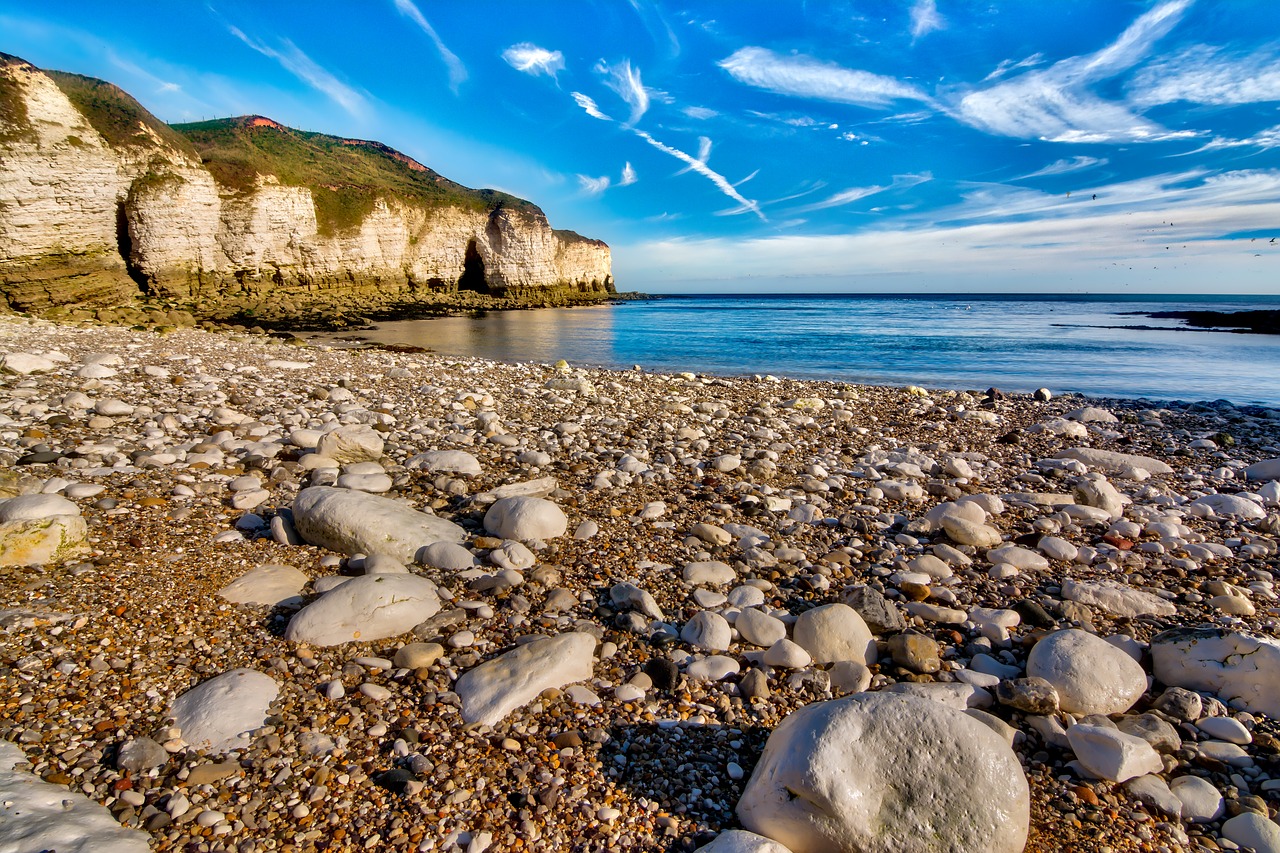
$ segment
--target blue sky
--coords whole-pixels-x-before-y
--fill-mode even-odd
[[[1271,0],[1162,0],[815,2],[513,2],[398,0],[351,2],[48,2],[0,0],[0,49],[39,65],[111,79],[167,122],[257,113],[295,127],[384,141],[465,185],[503,189],[540,204],[554,224],[610,243],[618,287],[656,292],[987,291],[1280,293],[1280,212],[1280,19]]]

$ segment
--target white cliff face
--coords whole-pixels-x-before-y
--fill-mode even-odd
[[[8,294],[13,280],[32,280],[32,293],[22,307],[42,307],[63,297],[127,294],[131,285],[117,247],[117,204],[120,188],[119,160],[50,78],[24,63],[0,64],[0,83],[25,102],[26,122],[0,124],[0,196],[0,277]]]
[[[198,294],[212,271],[227,268],[228,261],[217,239],[222,203],[212,177],[202,168],[183,163],[163,174],[140,178],[131,184],[126,202],[131,261],[160,291]]]
[[[612,293],[609,248],[602,243],[554,232],[539,211],[420,207],[400,199],[380,198],[359,225],[336,233],[321,232],[310,188],[281,185],[274,176],[263,176],[250,191],[234,192],[218,186],[206,168],[144,126],[129,144],[112,148],[47,75],[19,60],[0,61],[0,82],[22,99],[28,119],[22,127],[0,124],[0,279],[11,305],[38,308],[65,302],[121,302],[138,293],[139,285],[162,295],[212,301],[241,294],[284,294],[302,298],[365,291],[387,296],[419,289],[452,290],[463,274],[469,246],[483,263],[485,280],[492,293],[526,297],[540,293]],[[48,283],[79,275],[83,287]],[[289,132],[272,126],[255,132]]]

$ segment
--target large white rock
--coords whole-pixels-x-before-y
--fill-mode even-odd
[[[1073,493],[1080,504],[1100,509],[1108,515],[1113,522],[1123,516],[1125,502],[1119,491],[1110,483],[1103,479],[1086,479],[1079,480],[1073,489]]]
[[[985,524],[975,522],[969,519],[952,515],[945,515],[941,521],[941,525],[947,536],[957,543],[982,548],[993,548],[1001,544],[1002,539],[999,531]]]
[[[755,645],[767,648],[786,637],[786,627],[782,620],[753,608],[747,608],[739,613],[734,624],[735,628],[744,641]]]
[[[1182,805],[1182,816],[1191,822],[1204,823],[1218,819],[1224,811],[1224,799],[1220,791],[1211,783],[1200,777],[1188,775],[1174,779],[1170,784],[1170,790],[1178,798]]]
[[[875,663],[877,658],[875,642],[872,633],[861,616],[852,608],[844,604],[836,603],[814,608],[801,614],[793,626],[793,640],[808,652],[816,663],[828,663],[845,660],[868,664]]]
[[[1072,410],[1064,415],[1065,418],[1083,423],[1106,423],[1111,424],[1118,423],[1118,419],[1110,412],[1099,407],[1087,406]]]
[[[56,362],[51,359],[32,353],[17,352],[13,353],[7,353],[0,357],[0,371],[20,375],[28,375],[34,373],[43,373],[53,371],[57,366]]]
[[[1245,812],[1223,822],[1221,836],[1242,847],[1252,850],[1256,853],[1280,853],[1280,826],[1270,819],[1254,812]]]
[[[1194,499],[1190,505],[1206,507],[1216,515],[1223,516],[1234,516],[1248,520],[1265,518],[1266,514],[1263,508],[1256,502],[1236,495],[1222,494],[1210,494]]]
[[[1260,481],[1280,479],[1280,458],[1273,458],[1254,463],[1244,468],[1242,472],[1244,477],[1248,480],[1256,480]]]
[[[554,503],[543,498],[519,496],[498,499],[484,515],[484,526],[487,531],[502,538],[524,541],[535,539],[550,539],[564,535],[567,528],[567,519],[563,511]]]
[[[440,608],[437,586],[427,579],[414,574],[370,574],[354,578],[331,590],[292,616],[285,632],[285,638],[290,641],[321,646],[330,646],[358,640],[367,642],[397,636],[406,632],[437,613]]]
[[[405,467],[410,470],[420,469],[432,473],[451,473],[466,476],[476,476],[482,474],[482,469],[476,457],[467,452],[455,450],[438,450],[417,454],[406,461]]]
[[[341,463],[351,463],[365,461],[377,461],[382,457],[384,442],[380,434],[370,426],[365,424],[353,424],[339,427],[321,436],[316,446],[316,451],[319,455],[333,459]]]
[[[248,733],[264,726],[270,704],[279,693],[279,687],[269,675],[246,668],[239,668],[223,673],[188,690],[174,701],[170,713],[181,730],[183,740],[194,748],[218,753],[249,746]]]
[[[698,853],[794,853],[783,845],[773,840],[751,832],[740,830],[727,830],[718,835],[712,842],[698,849]]]
[[[308,543],[346,554],[387,554],[406,564],[414,562],[423,547],[438,541],[461,542],[466,539],[465,530],[448,520],[415,510],[395,500],[366,493],[320,486],[302,490],[293,503],[293,522],[298,533]]]
[[[15,769],[15,765],[26,762],[27,758],[20,747],[0,740],[0,851],[7,853],[25,853],[29,851],[55,851],[59,853],[146,853],[151,849],[147,833],[123,828],[108,809],[61,785],[46,783],[31,773]],[[758,849],[770,853],[769,848],[735,848],[746,850]]]
[[[736,809],[745,828],[779,842],[795,853],[862,853],[869,851],[984,851],[988,853],[1015,853],[1024,849],[1029,825],[1029,790],[1021,765],[1007,743],[991,729],[965,713],[932,701],[891,694],[866,693],[809,705],[791,714],[775,729]]]
[[[1081,765],[1092,774],[1100,778],[1115,782],[1123,782],[1138,776],[1161,772],[1163,768],[1161,758],[1146,740],[1106,726],[1076,724],[1067,730],[1067,738]]]
[[[696,613],[681,630],[681,639],[696,649],[704,651],[724,651],[728,649],[731,641],[731,629],[724,617],[711,611],[703,611]]]
[[[233,581],[218,592],[220,597],[233,603],[248,604],[278,605],[298,601],[301,591],[309,580],[308,575],[296,568],[280,565],[269,564],[257,567]]]
[[[455,689],[462,702],[461,714],[464,722],[494,725],[512,711],[537,697],[541,691],[591,679],[594,660],[595,638],[585,633],[573,632],[531,641],[468,671],[457,680]]]
[[[1118,583],[1105,581],[1091,582],[1081,582],[1066,578],[1062,584],[1062,598],[1098,607],[1114,615],[1132,618],[1145,615],[1170,616],[1176,614],[1176,608],[1172,603],[1151,594]]]
[[[71,558],[85,552],[88,533],[87,525],[75,503],[61,496],[52,494],[27,494],[0,500],[0,566],[41,565]]]
[[[1142,696],[1147,686],[1145,673],[1141,666],[1122,650],[1098,637],[1078,629],[1065,629],[1046,635],[1032,648],[1027,661],[1027,676],[1045,678],[1057,690],[1061,710],[1076,714],[1112,714],[1125,712]]]
[[[479,561],[472,552],[462,545],[455,542],[442,541],[430,544],[419,552],[418,561],[423,565],[446,570],[459,571],[472,568],[479,565]]]
[[[1167,464],[1154,458],[1131,454],[1127,454],[1090,448],[1077,447],[1064,450],[1055,454],[1054,458],[1075,459],[1097,470],[1112,474],[1125,474],[1136,468],[1144,469],[1152,474],[1171,474],[1174,470]]]
[[[1151,642],[1154,678],[1163,684],[1214,693],[1226,701],[1240,700],[1248,711],[1275,717],[1280,716],[1280,640],[1214,628],[1175,628],[1156,635]]]
[[[0,524],[18,521],[44,519],[49,517],[62,515],[79,516],[81,511],[75,503],[59,495],[51,494],[28,494],[0,500]]]

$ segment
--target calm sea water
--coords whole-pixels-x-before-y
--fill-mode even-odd
[[[553,362],[562,358],[574,364],[732,375],[763,374],[864,383],[971,389],[1079,391],[1091,395],[1191,401],[1225,398],[1239,404],[1280,405],[1280,336],[1183,330],[1180,321],[1152,319],[1133,312],[1185,309],[1239,310],[1280,307],[1280,297],[1162,297],[1020,296],[976,294],[972,295],[812,295],[686,296],[587,308],[494,312],[478,316],[383,323],[365,336],[381,342],[418,345],[445,354],[478,356],[503,361]],[[1162,327],[1155,329],[1124,329],[1136,325]]]

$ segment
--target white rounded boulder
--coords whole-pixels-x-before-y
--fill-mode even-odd
[[[519,496],[498,499],[484,515],[484,527],[490,533],[501,538],[525,541],[536,539],[549,539],[564,535],[567,529],[567,519],[563,511],[554,503],[543,498]]]
[[[836,603],[814,608],[798,616],[793,629],[793,640],[812,656],[813,662],[828,663],[847,660],[868,664],[876,662],[876,646],[871,631],[857,611],[847,605]]]
[[[330,646],[357,640],[372,641],[393,637],[406,632],[437,613],[440,608],[437,587],[429,579],[407,573],[403,574],[375,574],[352,578],[304,608],[292,617],[285,631],[285,637],[288,641],[322,646]]]
[[[1038,642],[1028,656],[1026,675],[1045,679],[1058,691],[1061,710],[1076,714],[1113,714],[1126,712],[1140,698],[1147,688],[1146,676],[1142,666],[1122,650],[1098,637],[1078,629],[1065,629],[1047,635]]]
[[[298,533],[305,541],[340,553],[387,554],[406,564],[413,562],[423,547],[438,541],[460,542],[466,539],[466,531],[448,520],[416,510],[396,500],[362,492],[319,486],[301,490],[293,504],[293,522]]]
[[[246,668],[240,668],[223,673],[188,690],[174,701],[170,715],[181,730],[183,740],[195,748],[218,753],[249,746],[248,734],[265,725],[269,707],[279,693],[279,686],[269,675]]]
[[[1019,761],[1004,739],[978,720],[938,702],[896,694],[866,693],[809,705],[789,715],[774,731],[736,809],[745,828],[782,844],[795,853],[864,853],[868,851],[984,851],[988,853],[1016,853],[1025,847],[1029,824],[1029,788]]]

